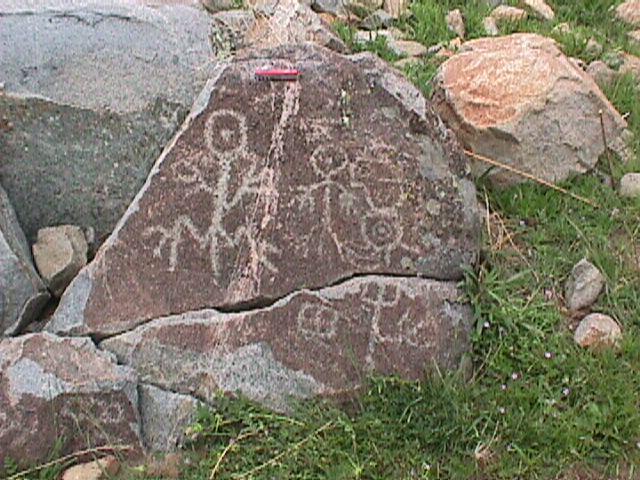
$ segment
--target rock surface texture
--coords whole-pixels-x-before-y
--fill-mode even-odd
[[[36,318],[49,299],[49,294],[44,284],[38,275],[33,265],[28,244],[19,224],[14,211],[7,195],[0,186],[0,336],[15,334]]]
[[[346,47],[342,41],[321,18],[312,11],[310,7],[295,0],[258,0],[253,3],[252,7],[257,13],[255,22],[246,34],[243,43],[248,47],[252,47],[252,51],[259,49],[274,48],[282,45],[312,42],[339,52],[346,52]]]
[[[574,341],[582,347],[594,350],[617,347],[622,338],[622,332],[618,323],[609,316],[599,313],[592,313],[583,318],[576,329],[574,335]]]
[[[131,368],[117,365],[112,355],[97,350],[89,338],[60,338],[46,333],[26,335],[0,341],[0,442],[0,465],[10,458],[22,465],[35,464],[45,462],[58,442],[62,442],[57,454],[62,455],[92,447],[117,444],[131,445],[130,453],[140,452],[141,448],[138,426],[138,414],[137,377]]]
[[[616,14],[619,19],[626,23],[631,25],[640,26],[640,0],[628,0],[620,4],[616,9]]]
[[[584,258],[573,267],[573,269],[565,287],[565,299],[568,309],[574,311],[588,307],[594,303],[597,299],[605,285],[605,279],[601,272],[591,263]]]
[[[34,260],[37,268],[48,287],[55,296],[59,297],[76,275],[86,264],[88,247],[84,233],[80,227],[69,225],[56,226],[38,230],[37,241],[32,247]]]
[[[317,290],[296,292],[270,306],[247,313],[220,313],[213,311],[203,311],[155,320],[132,331],[103,341],[100,346],[115,353],[120,362],[133,366],[139,373],[143,381],[212,401],[220,390],[231,392],[239,391],[249,398],[279,410],[285,410],[288,397],[334,396],[351,392],[360,386],[362,379],[372,372],[419,380],[434,363],[445,369],[455,368],[466,345],[471,314],[469,307],[458,303],[460,292],[453,282],[438,282],[421,279],[367,276],[347,281],[339,285]]]
[[[62,224],[72,224],[94,228],[99,242],[108,235],[144,182],[151,167],[161,150],[178,128],[213,69],[215,56],[210,39],[213,33],[211,17],[194,2],[183,0],[149,1],[111,0],[44,0],[36,2],[7,0],[0,3],[0,83],[4,83],[4,94],[0,96],[0,117],[9,127],[0,129],[0,181],[11,199],[29,241],[34,242],[38,228]]]
[[[344,57],[314,45],[281,49],[238,60],[218,71],[180,134],[164,152],[142,190],[94,261],[78,275],[63,297],[49,329],[63,334],[107,336],[128,330],[154,318],[206,308],[235,310],[268,304],[301,288],[321,288],[363,274],[415,275],[446,280],[460,279],[464,266],[472,263],[477,255],[479,226],[475,207],[475,188],[466,176],[467,165],[451,133],[432,112],[419,92],[394,70],[372,56]],[[253,80],[256,67],[289,67],[294,65],[304,71],[298,82],[267,83]]]
[[[204,92],[182,130],[156,164],[148,180],[104,247],[68,288],[48,329],[56,333],[105,337],[129,332],[101,342],[140,372],[145,383],[210,400],[216,390],[239,391],[274,408],[284,408],[285,397],[340,394],[357,388],[363,370],[420,378],[430,364],[453,368],[467,345],[471,311],[457,301],[460,293],[453,283],[477,257],[479,230],[474,187],[468,176],[468,166],[452,134],[437,117],[420,93],[393,69],[369,53],[348,57],[309,44],[247,55],[221,68]],[[297,82],[261,82],[253,79],[256,67],[294,67],[304,72]],[[140,345],[130,351],[126,344]]]
[[[442,65],[436,78],[435,106],[443,118],[456,133],[463,144],[476,153],[487,156],[548,181],[556,182],[593,168],[604,148],[599,112],[602,111],[608,145],[616,151],[623,151],[626,123],[604,96],[592,78],[564,56],[553,40],[533,34],[515,34],[509,36],[476,40],[465,43],[460,52]],[[522,181],[523,177],[495,168],[488,176],[497,185],[508,185]],[[475,164],[475,173],[480,174],[487,170],[487,165]]]

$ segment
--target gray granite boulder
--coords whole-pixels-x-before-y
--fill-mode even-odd
[[[61,338],[45,333],[38,333],[0,340],[0,470],[6,460],[11,459],[24,466],[45,462],[57,447],[55,454],[60,456],[88,448],[109,445],[128,445],[131,449],[123,453],[134,456],[142,452],[139,428],[137,377],[131,368],[117,365],[112,355],[98,350],[89,338]]]
[[[198,3],[185,0],[76,0],[72,2],[57,0],[28,1],[7,0],[0,3],[0,83],[4,83],[4,94],[0,95],[0,180],[11,199],[29,241],[34,241],[38,228],[62,224],[72,224],[94,228],[99,242],[109,234],[144,181],[152,164],[181,123],[215,65],[215,52],[210,38],[214,33],[210,17]]]
[[[474,189],[465,159],[453,137],[414,87],[389,66],[358,56],[351,58],[309,44],[259,53],[220,67],[180,132],[156,164],[149,179],[98,254],[67,289],[48,329],[54,332],[76,335],[90,334],[100,338],[128,330],[140,324],[162,316],[208,308],[234,310],[268,304],[302,288],[321,288],[364,274],[419,276],[445,280],[458,280],[477,257],[480,233]],[[296,67],[303,72],[298,82],[256,82],[254,71],[265,66]]]
[[[0,186],[0,336],[18,333],[25,326],[35,319],[49,299],[49,294],[33,265],[30,250],[10,202],[4,190]]]

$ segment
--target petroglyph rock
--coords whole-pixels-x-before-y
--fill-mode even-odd
[[[252,399],[279,410],[286,410],[288,397],[303,398],[315,395],[332,396],[353,392],[370,372],[420,379],[435,364],[444,369],[455,368],[466,347],[472,316],[469,306],[458,303],[460,292],[453,282],[440,282],[417,278],[367,276],[315,291],[297,291],[269,307],[248,312],[224,314],[208,310],[159,319],[141,326],[130,332],[103,341],[99,346],[115,353],[120,362],[133,366],[141,374],[141,379],[171,390],[213,400],[219,390],[233,393],[238,391]]]
[[[0,83],[4,83],[4,95],[0,95],[0,121],[11,123],[11,128],[0,128],[0,179],[10,198],[29,241],[34,242],[38,229],[52,225],[69,224],[95,228],[98,244],[106,238],[143,184],[153,163],[182,122],[213,69],[217,58],[210,39],[216,33],[209,14],[194,1],[184,0],[41,0],[37,1],[5,0],[0,3]]]
[[[19,224],[14,211],[5,191],[0,186],[0,336],[15,334],[35,319],[49,299],[49,295],[44,284],[38,275],[33,265],[28,244]]]
[[[471,150],[512,166],[548,181],[556,182],[593,168],[604,149],[599,112],[602,110],[608,146],[616,151],[624,152],[626,123],[602,93],[590,76],[564,56],[553,40],[534,34],[515,34],[510,36],[480,39],[465,43],[460,52],[442,65],[436,78],[435,106],[443,118]],[[507,185],[523,181],[523,177],[495,168],[488,176],[496,185]],[[473,172],[479,175],[487,171],[488,165],[476,163]]]
[[[117,365],[112,355],[98,350],[89,338],[61,338],[45,333],[38,333],[0,340],[0,467],[9,458],[23,465],[41,463],[47,460],[57,442],[63,441],[56,454],[61,456],[90,447],[119,444],[131,445],[130,454],[141,453],[141,447],[138,426],[136,376],[130,368]]]
[[[257,53],[222,67],[208,86],[182,130],[156,164],[148,180],[104,247],[67,289],[48,329],[58,332],[103,336],[125,331],[154,318],[206,308],[236,309],[262,305],[303,288],[320,288],[362,274],[417,275],[440,279],[460,279],[465,266],[474,262],[478,248],[479,222],[475,205],[475,188],[467,176],[467,164],[452,134],[435,115],[417,89],[392,68],[367,56],[346,57],[310,44]],[[255,68],[272,67],[298,67],[303,73],[298,81],[269,83],[254,80]]]

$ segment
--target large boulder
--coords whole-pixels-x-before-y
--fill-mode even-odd
[[[4,190],[0,186],[0,336],[19,333],[21,329],[36,318],[49,299],[49,294],[44,284],[38,275],[33,265],[30,250],[23,232],[19,224],[11,204]]]
[[[184,0],[46,0],[38,1],[8,0],[0,3],[0,82],[5,86],[0,98],[0,181],[7,190],[29,241],[34,242],[38,228],[62,224],[72,224],[94,228],[99,242],[109,234],[145,180],[154,161],[180,125],[209,76],[216,61],[211,39],[214,33],[210,17],[197,3]]]
[[[396,375],[415,380],[421,379],[435,365],[443,369],[455,368],[467,346],[472,315],[470,307],[460,303],[461,293],[454,282],[440,282],[417,278],[399,278],[380,276],[363,276],[334,286],[312,291],[297,291],[270,306],[240,313],[224,313],[208,310],[158,319],[131,331],[101,342],[100,347],[115,353],[121,363],[133,366],[144,381],[213,402],[220,391],[242,394],[247,397],[277,410],[286,410],[291,398],[305,398],[318,395],[333,397],[345,395],[359,388],[370,373]]]
[[[442,65],[436,77],[435,106],[442,117],[457,134],[461,142],[474,152],[491,158],[551,182],[556,182],[593,168],[599,157],[605,150],[600,116],[601,111],[608,147],[623,153],[626,123],[606,98],[592,79],[563,54],[552,39],[533,34],[516,34],[508,36],[467,41],[459,52]],[[508,185],[522,181],[522,177],[498,168],[489,173],[489,177],[496,185]],[[475,174],[483,174],[490,166],[486,164],[474,163]]]
[[[38,333],[0,340],[0,468],[9,458],[23,465],[45,462],[53,452],[60,456],[88,448],[109,445],[128,445],[131,449],[124,453],[132,456],[142,452],[139,429],[137,377],[129,367],[117,365],[112,355],[98,350],[89,338],[59,338],[47,333]]]
[[[158,317],[208,308],[235,310],[267,305],[299,289],[324,287],[363,274],[418,276],[450,280],[459,279],[477,256],[479,232],[474,186],[468,177],[467,164],[451,132],[447,130],[416,89],[384,63],[368,56],[349,58],[311,44],[262,52],[220,67],[179,134],[159,158],[147,182],[91,264],[80,273],[66,291],[48,329],[58,333],[102,337],[119,333]],[[263,66],[296,67],[302,71],[299,81],[275,83],[255,81],[254,70]]]

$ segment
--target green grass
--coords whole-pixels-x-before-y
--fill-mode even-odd
[[[598,202],[596,209],[554,191],[530,183],[499,192],[480,184],[478,197],[489,204],[492,213],[491,234],[485,234],[482,262],[476,272],[469,272],[463,286],[474,309],[476,321],[473,337],[473,376],[469,380],[460,373],[438,374],[422,382],[407,382],[392,378],[372,378],[363,396],[342,406],[320,401],[303,403],[289,416],[276,415],[244,400],[220,399],[215,410],[203,410],[191,431],[194,440],[185,451],[190,460],[181,477],[188,480],[208,479],[217,463],[216,479],[254,478],[259,479],[466,479],[640,478],[640,449],[640,201],[624,200],[600,181],[597,171],[562,184],[570,191]],[[608,0],[549,1],[558,16],[550,24],[532,19],[503,27],[502,34],[518,31],[536,32],[555,37],[567,54],[591,61],[584,49],[589,38],[593,37],[605,47],[599,58],[607,59],[621,51],[640,54],[626,39],[629,28],[616,21],[608,10],[619,2]],[[598,266],[606,277],[607,287],[592,310],[609,313],[623,326],[624,340],[619,350],[593,354],[574,345],[571,328],[577,321],[565,312],[562,301],[563,285],[573,265],[584,256]],[[412,3],[412,16],[396,23],[410,37],[430,46],[454,38],[444,23],[444,13],[459,6],[467,19],[468,39],[483,36],[481,20],[489,11],[482,1],[422,0]],[[640,92],[633,78],[623,77],[604,92],[619,111],[624,114],[635,137],[632,147],[637,157],[625,166],[614,158],[614,178],[640,168]],[[363,45],[355,44],[353,28],[338,24],[337,31],[353,50],[372,50],[390,62],[397,60],[382,38]],[[430,58],[405,68],[408,75],[427,95],[439,61]],[[554,34],[554,26],[567,21],[573,29],[570,34]],[[126,471],[121,478],[149,478],[142,469]],[[497,233],[509,232],[513,241],[497,244]],[[589,478],[572,472],[593,472]]]

